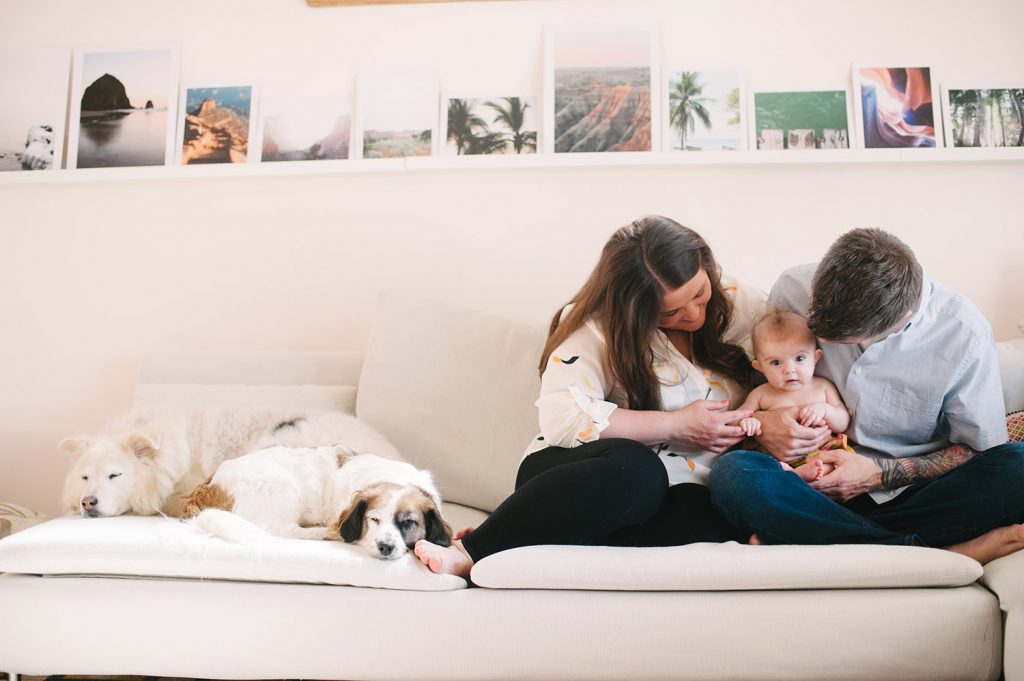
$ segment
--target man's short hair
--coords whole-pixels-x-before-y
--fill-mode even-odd
[[[815,337],[808,327],[806,320],[800,315],[794,312],[776,309],[770,309],[757,319],[753,327],[751,336],[754,352],[757,357],[761,355],[763,343],[766,339],[780,340],[795,338],[813,347],[817,345]]]
[[[855,340],[876,337],[890,330],[916,306],[920,299],[923,283],[922,269],[911,249],[896,237],[878,228],[859,228],[847,232],[834,242],[818,265],[812,281],[809,327],[817,337],[834,341]]]

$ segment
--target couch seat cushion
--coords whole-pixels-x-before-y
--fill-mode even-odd
[[[475,564],[471,575],[473,583],[488,588],[647,591],[699,591],[854,588],[948,587],[971,584],[982,575],[982,566],[974,560],[952,552],[920,547],[856,545],[810,546],[748,546],[731,542],[723,544],[704,543],[678,547],[642,548],[563,546],[537,546],[514,549],[489,556]]]
[[[1015,606],[1024,605],[1024,551],[1017,552],[990,562],[984,567],[984,575],[981,580],[982,584],[995,594],[999,599],[1002,611],[1008,612]]]
[[[394,561],[382,561],[371,557],[358,547],[339,542],[284,539],[249,545],[234,544],[208,536],[180,521],[159,517],[120,516],[111,518],[64,517],[43,523],[0,541],[0,572],[55,575],[66,574],[114,575],[342,585],[428,591],[459,589],[467,586],[465,580],[454,576],[433,574],[410,553]]]

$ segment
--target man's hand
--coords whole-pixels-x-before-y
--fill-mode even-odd
[[[867,492],[882,489],[882,468],[871,458],[844,450],[833,450],[819,455],[823,464],[831,464],[835,466],[834,470],[810,485],[833,500],[843,503]]]
[[[818,449],[826,443],[831,433],[827,426],[811,427],[802,426],[798,421],[800,406],[757,412],[753,415],[761,422],[761,434],[756,438],[766,451],[779,460],[785,462],[803,457]]]

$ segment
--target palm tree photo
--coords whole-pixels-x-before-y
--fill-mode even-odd
[[[495,122],[503,125],[510,134],[514,152],[520,155],[524,150],[536,152],[537,144],[537,131],[522,131],[525,121],[525,114],[530,105],[518,97],[504,97],[496,101],[488,101],[484,104],[496,113]]]
[[[455,144],[459,155],[471,153],[470,149],[479,136],[488,134],[488,124],[481,118],[472,112],[476,101],[467,99],[454,98],[449,100],[448,113],[448,140]]]
[[[527,111],[531,106],[524,97],[502,97],[481,101],[476,99],[452,98],[448,100],[448,124],[447,141],[453,145],[458,155],[469,155],[535,152],[537,147],[537,130],[527,130]],[[489,110],[490,114],[480,115],[481,109]]]
[[[669,89],[670,109],[670,126],[679,133],[680,149],[686,149],[686,136],[695,132],[697,119],[701,122],[706,129],[710,130],[712,126],[708,107],[716,101],[712,98],[703,96],[704,85],[698,82],[698,72],[685,71],[680,73],[679,79],[672,82]]]

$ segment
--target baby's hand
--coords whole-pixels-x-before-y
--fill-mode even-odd
[[[757,418],[751,417],[740,419],[739,427],[743,429],[747,437],[755,437],[761,433],[761,423]]]
[[[809,403],[800,409],[798,422],[805,427],[814,427],[821,426],[826,424],[826,414],[827,406],[826,402]]]

